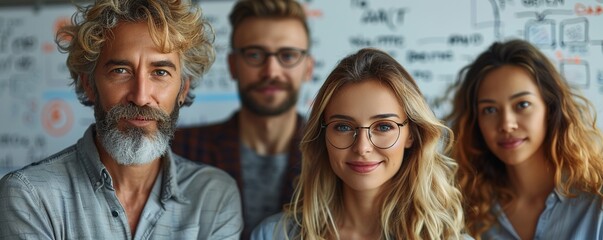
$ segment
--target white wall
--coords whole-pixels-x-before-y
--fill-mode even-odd
[[[494,41],[515,38],[528,39],[548,55],[572,84],[581,89],[590,100],[600,105],[603,99],[603,0],[453,0],[394,1],[386,0],[305,0],[313,39],[312,55],[317,59],[314,81],[304,86],[299,105],[301,113],[306,113],[316,91],[338,60],[362,47],[378,47],[390,53],[415,77],[429,102],[442,94],[445,88],[455,80],[458,71]],[[0,8],[0,127],[0,175],[54,153],[74,143],[93,120],[92,110],[81,105],[75,97],[64,62],[65,55],[57,52],[53,42],[55,26],[69,19],[75,8],[65,5],[42,7],[38,12],[31,8]],[[198,97],[192,107],[181,110],[181,125],[201,124],[226,118],[239,105],[234,83],[228,74],[225,57],[228,51],[230,27],[226,18],[234,1],[204,1],[200,3],[206,16],[213,24],[216,35],[217,60],[196,91]],[[439,117],[450,107],[446,105],[432,105]],[[597,106],[598,115],[603,115],[603,106]],[[599,120],[599,126],[603,126],[603,120]]]

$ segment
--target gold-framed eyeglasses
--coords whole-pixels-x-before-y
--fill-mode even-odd
[[[400,124],[392,120],[381,120],[374,122],[367,127],[359,126],[349,121],[343,120],[337,120],[321,125],[325,132],[327,140],[332,146],[338,149],[346,149],[352,146],[356,140],[360,129],[366,129],[367,131],[370,142],[377,148],[382,149],[387,149],[393,146],[398,140],[400,133],[400,128],[405,126],[409,122],[408,118]]]
[[[250,47],[239,48],[235,48],[234,51],[242,56],[243,60],[250,66],[259,67],[265,64],[267,59],[271,56],[275,56],[282,67],[291,68],[295,66],[300,63],[303,58],[307,55],[307,50],[297,48],[289,47],[281,48],[274,52],[270,52],[263,48],[258,46],[248,46]]]

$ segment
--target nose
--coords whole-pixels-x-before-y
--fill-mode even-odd
[[[515,131],[518,127],[517,120],[517,118],[514,113],[513,113],[509,111],[504,111],[502,112],[500,121],[499,126],[500,131],[505,132],[511,132]]]
[[[130,87],[127,101],[139,106],[151,105],[151,99],[152,99],[151,95],[153,91],[153,84],[148,81],[150,81],[147,76],[144,76],[144,74],[136,74],[133,80],[129,86]]]
[[[282,73],[283,68],[280,63],[276,56],[277,55],[268,55],[265,61],[265,63],[263,67],[263,77],[269,79],[275,79],[279,78]]]
[[[373,149],[373,145],[370,139],[369,134],[368,127],[360,127],[356,129],[356,136],[355,141],[353,145],[353,150],[360,155],[364,155],[371,152]]]

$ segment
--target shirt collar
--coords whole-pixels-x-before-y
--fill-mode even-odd
[[[568,198],[566,197],[562,194],[560,192],[556,187],[552,193],[551,192],[551,197],[554,196],[558,201],[563,202]]]
[[[110,183],[110,179],[109,174],[105,167],[100,160],[99,156],[98,151],[94,142],[95,128],[95,124],[91,124],[86,130],[83,137],[78,140],[77,145],[77,158],[81,163],[87,173],[88,176],[94,190],[97,191],[105,185],[105,184]]]
[[[177,201],[182,202],[186,202],[187,200],[181,190],[178,184],[177,177],[176,164],[175,159],[171,150],[168,150],[162,159],[163,163],[163,171],[161,190],[161,195],[160,200],[164,205],[171,198]]]
[[[97,191],[106,185],[111,189],[113,189],[111,178],[107,170],[100,160],[97,147],[94,142],[95,132],[95,124],[91,124],[85,132],[83,137],[77,141],[77,157],[81,162],[89,178],[91,184],[94,190]],[[168,150],[166,154],[161,158],[162,164],[162,171],[160,171],[161,176],[157,180],[161,182],[160,200],[163,206],[171,198],[181,202],[186,200],[178,185],[176,169],[176,164],[171,150]]]

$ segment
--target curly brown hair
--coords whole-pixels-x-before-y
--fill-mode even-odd
[[[458,82],[451,89],[455,92],[452,111],[446,118],[455,134],[457,140],[449,155],[459,163],[458,179],[465,202],[464,210],[467,228],[470,234],[477,238],[495,223],[495,216],[490,212],[494,202],[507,203],[515,197],[510,189],[509,181],[504,163],[489,150],[480,131],[477,119],[477,95],[481,81],[492,71],[502,66],[509,65],[519,67],[527,71],[536,82],[547,108],[547,135],[544,142],[545,156],[553,167],[555,186],[564,196],[573,197],[571,190],[577,190],[591,193],[603,197],[601,190],[603,186],[603,137],[596,125],[596,113],[592,105],[587,99],[571,88],[547,57],[531,44],[522,40],[512,40],[505,42],[497,42],[493,44],[470,64],[460,71]]]
[[[215,58],[215,52],[213,46],[213,32],[208,22],[201,17],[201,9],[181,0],[98,0],[92,5],[86,7],[78,6],[78,10],[72,17],[72,23],[61,28],[58,32],[55,40],[60,51],[68,53],[67,64],[77,96],[81,103],[86,106],[92,106],[93,102],[85,95],[81,78],[83,74],[90,75],[94,70],[103,45],[111,35],[111,30],[121,22],[147,22],[152,39],[164,53],[177,51],[180,55],[180,60],[182,64],[182,81],[191,81],[190,88],[194,89],[199,84],[200,78],[211,66]],[[190,90],[183,104],[187,106],[192,104],[195,95]],[[89,78],[90,86],[94,86],[94,78]]]

